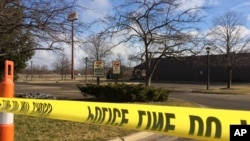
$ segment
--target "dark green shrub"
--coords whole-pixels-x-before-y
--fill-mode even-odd
[[[168,94],[169,96],[170,91],[165,89],[159,88],[150,87],[146,87],[143,85],[130,85],[124,84],[110,85],[112,84],[106,85],[102,85],[89,84],[85,85],[78,85],[78,87],[82,92],[95,96],[97,99],[107,101],[113,101],[134,102],[157,101],[164,101],[168,99]]]

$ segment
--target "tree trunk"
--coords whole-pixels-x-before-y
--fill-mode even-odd
[[[63,73],[61,73],[61,80],[63,80]]]
[[[97,85],[101,84],[100,83],[100,77],[97,77]]]
[[[146,86],[146,87],[151,85],[152,74],[153,72],[148,69],[149,70],[146,70],[145,82]]]
[[[150,86],[151,82],[151,79],[147,74],[145,80],[145,85],[148,86]]]
[[[227,87],[228,89],[231,88],[232,78],[232,67],[230,66],[228,66],[228,74]]]

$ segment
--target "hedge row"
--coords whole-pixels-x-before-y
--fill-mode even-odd
[[[166,101],[170,92],[169,90],[164,89],[160,88],[146,87],[143,85],[131,85],[123,84],[111,85],[113,84],[105,85],[97,85],[93,84],[81,85],[79,83],[78,87],[81,91],[85,93],[96,97],[97,99],[111,102],[115,101],[130,102],[137,102],[156,101]]]

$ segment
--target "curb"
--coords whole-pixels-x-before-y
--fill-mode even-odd
[[[143,132],[138,132],[131,135],[130,135],[123,137],[118,137],[111,140],[107,140],[110,141],[157,141],[155,140],[160,141],[174,141],[178,139],[178,137],[169,136],[162,134],[156,134],[156,133],[141,131]]]

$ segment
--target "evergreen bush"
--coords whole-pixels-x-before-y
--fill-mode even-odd
[[[118,102],[116,101],[123,102],[137,102],[156,101],[166,101],[170,92],[169,90],[161,88],[147,87],[143,85],[136,85],[120,84],[114,85],[110,84],[106,85],[101,85],[91,84],[83,85],[79,84],[78,87],[82,92],[96,97],[97,99],[112,102]]]

